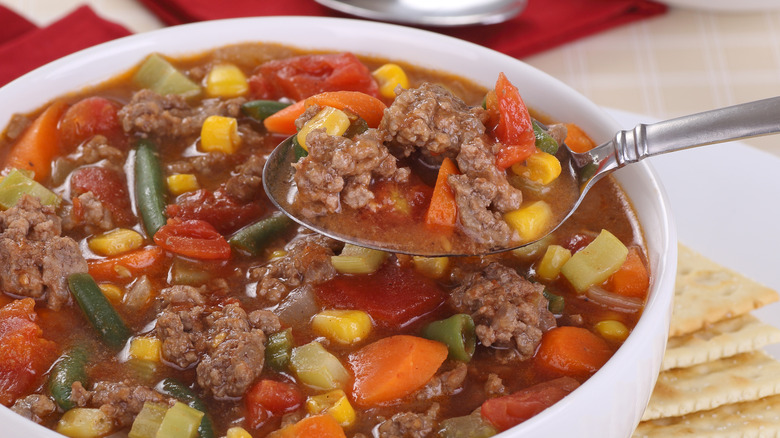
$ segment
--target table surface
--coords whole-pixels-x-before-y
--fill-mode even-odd
[[[720,12],[671,7],[668,13],[658,17],[623,26],[523,59],[530,64],[560,79],[600,105],[646,115],[654,119],[664,119],[758,99],[780,95],[780,6],[766,12]],[[161,28],[165,24],[135,0],[0,0],[0,4],[9,6],[39,25],[45,25],[69,12],[79,4],[88,3],[102,16],[122,24],[135,33]],[[745,141],[750,145],[779,156],[778,138],[769,136]]]

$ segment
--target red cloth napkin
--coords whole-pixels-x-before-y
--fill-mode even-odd
[[[457,28],[441,28],[429,29],[470,41],[496,50],[517,58],[521,58],[588,35],[619,25],[660,14],[666,11],[666,6],[649,0],[528,0],[528,6],[520,15],[506,22],[488,26],[473,26]],[[292,15],[323,16],[344,16],[320,5],[313,0],[287,0],[281,1],[259,0],[233,0],[220,2],[212,0],[139,0],[169,25],[216,19],[252,16]]]
[[[33,69],[73,52],[110,40],[131,34],[131,32],[119,25],[101,18],[87,6],[80,7],[68,15],[44,28],[38,28],[27,20],[7,8],[0,5],[0,59],[4,60],[0,65],[0,86]]]

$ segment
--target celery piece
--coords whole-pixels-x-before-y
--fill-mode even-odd
[[[285,371],[289,365],[292,348],[294,342],[291,328],[286,329],[275,333],[268,336],[265,352],[265,361],[270,367],[277,371]]]
[[[211,274],[208,270],[204,270],[202,265],[182,258],[176,257],[172,264],[170,275],[173,284],[180,284],[198,286],[206,283],[211,279]]]
[[[168,408],[167,404],[151,402],[146,401],[143,406],[142,409],[136,417],[128,434],[128,438],[155,438]]]
[[[185,97],[193,97],[201,93],[201,87],[175,68],[171,63],[156,53],[149,56],[143,63],[134,76],[134,81],[139,85],[145,88],[148,88],[160,95],[175,94],[181,95]]]
[[[169,408],[164,417],[156,434],[156,438],[195,438],[198,434],[198,429],[202,420],[204,413],[181,402],[176,402],[173,406]]]
[[[43,205],[59,206],[60,201],[60,197],[39,183],[35,181],[25,172],[15,169],[0,181],[0,208],[6,210],[14,206],[19,199],[25,194],[38,198]]]
[[[441,438],[486,438],[491,437],[497,434],[497,430],[485,420],[478,413],[465,416],[450,418],[442,421],[439,426],[438,435]]]
[[[603,282],[621,267],[627,257],[628,249],[620,240],[607,230],[602,230],[600,234],[587,246],[573,255],[561,268],[561,272],[580,294],[592,286]]]
[[[329,390],[342,388],[347,384],[350,379],[350,374],[341,363],[338,358],[326,350],[320,343],[314,341],[293,349],[290,360],[290,366],[297,375],[300,381],[313,388],[319,390]]]
[[[334,267],[338,272],[348,274],[369,274],[374,272],[380,267],[387,257],[388,253],[378,250],[371,249],[349,244],[346,244],[340,255],[331,257],[331,261]]]

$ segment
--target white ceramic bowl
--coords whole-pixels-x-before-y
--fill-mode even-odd
[[[58,95],[96,84],[128,69],[154,51],[174,56],[197,53],[228,44],[253,41],[276,42],[306,49],[331,49],[406,61],[421,66],[458,74],[488,87],[494,84],[498,73],[503,71],[519,89],[525,101],[537,110],[560,120],[576,122],[598,142],[611,138],[618,128],[617,124],[597,106],[561,82],[515,59],[473,44],[437,34],[399,26],[355,20],[301,17],[265,17],[207,22],[174,27],[128,37],[100,45],[57,60],[0,88],[0,126],[5,126],[13,113],[33,111]],[[670,318],[677,255],[676,234],[665,193],[652,169],[645,162],[617,171],[618,179],[632,201],[641,223],[648,246],[650,267],[653,280],[650,294],[643,316],[625,343],[600,371],[566,398],[528,421],[499,435],[503,437],[629,437],[641,418],[657,376],[665,346]],[[30,422],[0,406],[0,422],[5,437],[58,437],[56,433]]]

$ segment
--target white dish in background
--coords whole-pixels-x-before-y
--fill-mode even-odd
[[[753,12],[773,10],[780,10],[780,1],[776,0],[661,0],[661,2],[669,6],[709,11],[734,12]]]

